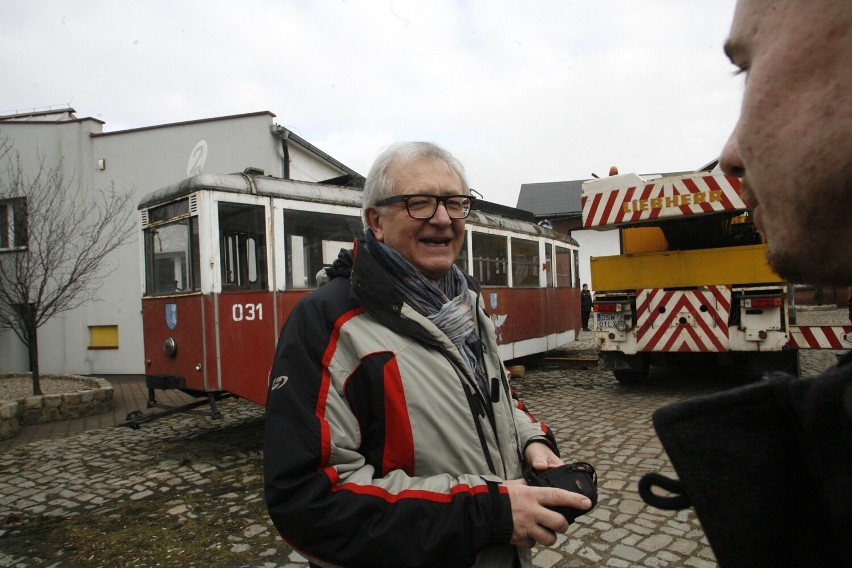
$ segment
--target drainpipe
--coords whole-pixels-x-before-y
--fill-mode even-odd
[[[290,179],[290,159],[288,143],[287,141],[289,137],[290,131],[284,127],[279,125],[272,125],[272,133],[281,139],[282,143],[282,151],[283,155],[282,168],[282,178],[286,179]]]

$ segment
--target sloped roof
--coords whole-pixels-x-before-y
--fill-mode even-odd
[[[582,185],[588,179],[522,184],[516,208],[530,211],[538,218],[545,217],[554,218],[580,215],[582,211]],[[647,180],[663,177],[684,175],[693,171],[639,174]],[[719,161],[715,160],[694,171],[711,171]]]
[[[330,164],[344,172],[342,176],[321,182],[322,183],[332,183],[340,185],[348,185],[363,188],[365,183],[365,177],[342,163],[295,133],[283,126],[275,124],[272,129],[280,136],[297,144],[309,152],[326,161]]]
[[[574,215],[581,213],[582,183],[587,180],[573,180],[567,181],[534,183],[522,184],[516,208],[530,211],[537,217],[554,217]]]

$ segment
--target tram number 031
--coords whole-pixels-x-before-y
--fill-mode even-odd
[[[245,321],[262,320],[263,318],[263,314],[262,303],[255,304],[234,304],[232,307],[232,317],[235,322]]]

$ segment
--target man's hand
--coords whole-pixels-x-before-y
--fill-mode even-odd
[[[563,515],[550,510],[546,506],[566,506],[584,510],[591,508],[591,502],[584,495],[550,487],[529,487],[524,480],[508,480],[503,483],[508,491],[512,508],[513,525],[512,544],[522,548],[531,548],[537,543],[547,546],[556,543],[556,533],[566,531],[570,525]]]
[[[556,455],[547,444],[540,442],[533,442],[528,445],[524,452],[524,457],[526,461],[530,466],[537,471],[545,471],[552,468],[564,465],[563,460]]]

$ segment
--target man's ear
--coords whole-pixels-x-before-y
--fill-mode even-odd
[[[366,211],[366,219],[368,227],[372,230],[375,236],[376,240],[382,242],[383,240],[382,218],[380,213],[376,207],[369,207]]]

